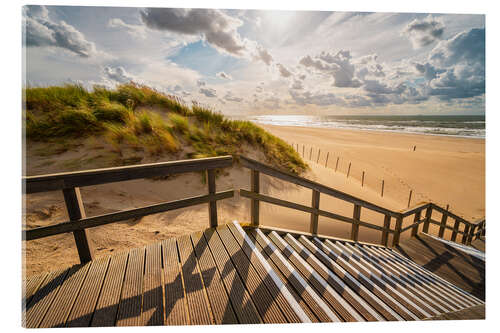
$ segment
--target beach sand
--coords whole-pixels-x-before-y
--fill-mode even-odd
[[[266,126],[266,129],[290,143],[298,143],[300,154],[305,144],[306,160],[311,168],[305,177],[387,208],[399,211],[407,208],[409,190],[413,190],[411,205],[430,200],[443,207],[449,204],[451,211],[472,221],[485,215],[485,141],[481,139],[469,139],[437,136],[311,128]],[[208,213],[207,204],[89,229],[89,238],[93,247],[95,257],[118,252],[128,248],[141,246],[170,237],[186,234],[208,227]],[[199,174],[185,174],[163,181],[137,180],[82,188],[82,194],[87,216],[89,216],[202,194],[208,191]],[[25,254],[25,274],[30,275],[78,263],[78,258],[72,234],[64,234],[22,243]],[[25,228],[32,228],[67,220],[62,194],[57,191],[26,196]],[[260,220],[262,225],[308,232],[310,218],[309,214],[290,209],[262,203]],[[283,199],[306,205],[311,205],[311,190],[262,176],[261,192]],[[249,200],[241,197],[236,193],[235,198],[218,202],[219,223],[228,223],[234,220],[249,222]],[[217,190],[249,188],[250,171],[239,167],[235,167],[217,180]],[[327,218],[319,217],[319,233],[342,238],[350,238],[351,225]],[[353,205],[325,195],[320,196],[320,209],[351,217],[353,213]],[[379,243],[381,235],[379,231],[361,227],[358,240]],[[383,224],[383,215],[362,208],[361,220],[379,225]],[[28,153],[28,174],[40,174],[42,170],[38,167],[30,171],[29,164],[36,165],[34,158]],[[384,196],[379,195],[382,178],[385,183]],[[365,170],[365,183],[361,188],[361,173]],[[349,178],[345,175],[350,161],[351,167]],[[338,171],[334,172],[337,156],[339,160]],[[317,164],[317,148],[322,150]],[[328,164],[325,168],[327,151],[329,155]],[[311,146],[313,148],[311,161],[309,157]],[[439,221],[439,213],[432,217]],[[444,237],[450,237],[447,230]],[[409,237],[408,232],[401,237]],[[412,222],[405,220],[403,225]],[[431,232],[436,229],[431,225]]]

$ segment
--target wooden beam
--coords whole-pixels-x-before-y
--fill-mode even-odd
[[[402,224],[403,217],[397,217],[396,220],[396,224],[393,237],[393,241],[392,246],[394,247],[398,245],[399,243],[400,236]]]
[[[464,231],[462,235],[462,239],[461,242],[462,244],[466,244],[468,238],[470,227],[470,225],[466,224],[465,227]]]
[[[438,237],[443,238],[445,229],[446,228],[446,224],[448,216],[447,214],[443,213],[442,212],[442,217],[438,234]]]
[[[26,193],[32,193],[56,190],[61,190],[67,188],[81,187],[115,182],[173,174],[202,171],[219,168],[231,167],[233,162],[232,156],[222,156],[209,158],[175,161],[137,165],[81,171],[63,173],[35,176],[23,177],[23,181],[26,186]]]
[[[389,229],[390,229],[391,216],[389,215],[385,215],[384,220],[384,227],[386,230],[382,231],[381,244],[381,245],[386,246],[387,246],[388,242],[388,234],[389,234],[387,230]]]
[[[411,237],[415,237],[417,235],[418,231],[419,224],[415,224],[416,223],[420,221],[421,217],[421,210],[415,213],[414,221],[415,226],[412,228],[411,233]]]
[[[425,221],[423,226],[423,230],[421,230],[425,233],[428,233],[429,225],[432,214],[432,212],[433,206],[431,205],[427,208],[426,212]]]
[[[310,226],[310,233],[315,234],[317,234],[318,230],[318,216],[317,212],[313,211],[312,213],[311,211]],[[319,208],[320,192],[316,190],[312,190],[312,201],[311,205],[313,209],[318,210],[319,210]]]
[[[355,220],[356,221],[352,224],[351,233],[351,238],[353,241],[357,241],[358,240],[359,228],[359,223],[356,222],[360,220],[361,210],[361,206],[357,205],[354,205],[353,214],[353,220]]]
[[[217,201],[215,200],[210,200],[208,204],[209,206],[209,221],[210,227],[215,227],[218,225],[217,212]],[[207,172],[208,191],[209,195],[213,196],[216,192],[216,181],[215,170],[210,168]]]
[[[257,199],[252,199],[251,202],[251,223],[256,226],[260,225],[259,224],[259,219],[260,209],[259,200]],[[255,170],[250,170],[251,172],[251,191],[255,193],[260,193],[260,176],[259,171]]]
[[[72,188],[70,189],[63,189],[63,194],[70,222],[86,218],[84,207],[79,188]],[[82,264],[86,263],[92,260],[92,249],[90,243],[89,245],[88,236],[86,230],[82,229],[83,230],[74,230],[73,233],[78,252],[79,257]]]
[[[454,224],[452,233],[451,237],[451,241],[456,241],[457,233],[457,232],[459,228],[460,220],[455,219],[455,223]]]

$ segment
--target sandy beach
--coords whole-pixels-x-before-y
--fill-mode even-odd
[[[300,155],[304,144],[305,159],[312,169],[303,176],[387,208],[400,211],[407,208],[409,191],[413,191],[411,205],[430,200],[444,207],[449,204],[451,211],[470,220],[481,218],[485,212],[485,141],[481,139],[470,139],[451,137],[295,127],[263,126],[269,131],[290,143],[298,143]],[[208,228],[208,210],[206,205],[193,207],[89,229],[89,235],[96,257],[143,245],[166,238]],[[89,216],[197,195],[205,193],[206,187],[199,174],[186,174],[163,181],[140,180],[82,188],[82,194],[86,211]],[[78,263],[78,258],[72,234],[65,234],[23,243],[26,250],[26,274],[29,275]],[[31,228],[53,224],[67,219],[62,194],[57,191],[26,196],[26,228]],[[309,214],[298,211],[261,203],[261,225],[304,231],[309,231]],[[262,176],[262,192],[283,199],[307,205],[311,204],[311,190]],[[235,198],[218,203],[220,224],[233,221],[250,222],[248,199],[242,198],[236,193]],[[217,190],[249,188],[250,171],[237,166],[217,179]],[[326,218],[319,217],[319,233],[344,238],[350,238],[351,225]],[[319,208],[346,216],[352,216],[353,205],[322,194]],[[379,243],[380,232],[361,227],[358,240]],[[383,221],[383,215],[362,209],[361,220],[381,225]],[[34,160],[28,159],[28,174],[41,174],[41,168],[29,168],[30,163],[34,165]],[[384,197],[380,194],[382,178],[384,182]],[[361,186],[362,171],[365,171],[364,187]],[[346,175],[350,161],[351,167],[348,179]],[[337,173],[335,169],[337,156],[339,160]],[[317,148],[321,150],[317,164]],[[325,168],[327,151],[330,156]],[[309,160],[311,146],[313,154]]]

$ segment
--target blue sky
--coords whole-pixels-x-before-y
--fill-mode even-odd
[[[25,6],[23,10],[23,26],[26,63],[23,83],[38,86],[78,82],[89,88],[95,85],[113,86],[131,81],[149,85],[166,93],[178,95],[188,102],[195,100],[228,114],[240,115],[253,114],[485,114],[485,19],[483,15],[406,13],[372,13],[309,11],[280,11],[99,7]]]

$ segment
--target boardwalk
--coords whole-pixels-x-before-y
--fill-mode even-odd
[[[483,305],[482,301],[448,282],[396,252],[385,247],[274,231],[249,227],[243,229],[237,224],[231,224],[176,238],[170,239],[109,257],[101,257],[85,264],[27,278],[24,284],[24,314],[23,323],[25,327],[176,325],[234,324],[358,321],[418,320],[431,318]]]

